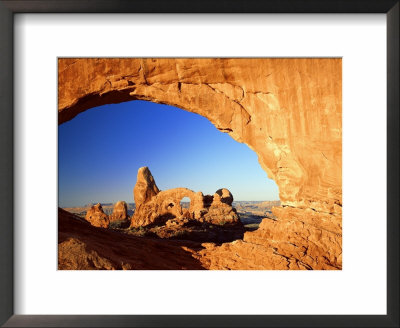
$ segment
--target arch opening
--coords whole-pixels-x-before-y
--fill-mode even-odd
[[[90,108],[111,103],[122,103],[132,100],[143,100],[175,106],[189,112],[196,113],[206,118],[220,131],[228,133],[236,141],[245,143],[257,153],[261,167],[280,185],[280,197],[284,206],[277,208],[275,213],[281,221],[270,224],[266,223],[260,234],[251,234],[245,239],[246,243],[262,244],[275,250],[274,258],[281,256],[283,261],[273,261],[263,265],[270,268],[279,262],[280,267],[329,268],[341,268],[341,59],[141,59],[135,58],[117,59],[59,59],[59,124],[63,123]],[[293,247],[310,249],[309,259],[286,247],[289,238]],[[320,236],[318,228],[326,235],[314,241],[312,250],[303,231]],[[93,155],[93,160],[108,162],[110,158],[101,152]],[[273,237],[274,245],[264,236],[265,231]],[[325,254],[319,261],[314,260],[318,254]],[[143,147],[145,153],[152,147]],[[201,156],[195,156],[194,162],[198,161]],[[171,153],[171,147],[164,147]],[[158,177],[158,170],[152,168]],[[212,208],[212,202],[205,207]],[[179,165],[180,161],[171,161]],[[249,209],[254,205],[249,202]],[[281,236],[283,230],[288,232]]]
[[[193,217],[193,216],[190,210],[191,210],[191,201],[190,197],[186,196],[180,200],[180,208],[182,217],[188,219],[192,219]]]
[[[190,207],[191,201],[190,197],[187,196],[183,197],[180,201],[180,205],[182,209],[189,209]]]
[[[82,190],[89,198],[77,205],[93,203],[113,204],[114,198],[125,199],[131,209],[136,206],[131,200],[131,192],[134,179],[132,175],[140,165],[148,165],[157,172],[156,181],[165,189],[184,186],[205,193],[204,206],[208,210],[215,197],[219,197],[222,204],[226,202],[221,187],[229,187],[235,198],[235,205],[240,209],[237,214],[245,228],[250,231],[261,222],[261,216],[250,214],[258,205],[269,198],[252,199],[255,195],[259,197],[272,186],[271,196],[278,198],[278,189],[274,181],[263,190],[262,178],[267,178],[260,166],[254,152],[216,129],[207,119],[179,108],[142,101],[132,101],[115,105],[103,106],[89,110],[79,115],[74,119],[60,126],[60,201],[69,196],[63,189],[67,189],[76,199],[80,195],[75,190]],[[160,225],[177,217],[189,219],[201,216],[192,209],[193,199],[186,196],[176,200],[169,200],[165,204],[165,211],[169,216],[162,215],[156,221]],[[81,166],[77,167],[64,162],[65,158],[80,159]],[[134,131],[130,128],[137,121],[141,127]],[[123,194],[119,192],[118,196],[113,195],[118,188],[125,189]],[[72,134],[79,141],[78,145],[70,139]],[[76,206],[71,205],[62,207],[73,211]],[[145,144],[140,146],[140,140],[145,140]],[[119,173],[131,171],[125,176]],[[128,149],[134,156],[126,154]],[[78,175],[73,177],[71,171]],[[79,213],[84,215],[82,208]],[[232,160],[236,155],[238,160]]]

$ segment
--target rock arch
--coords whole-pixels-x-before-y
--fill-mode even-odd
[[[265,241],[270,235],[281,244],[273,249],[285,246],[293,232],[305,238],[296,237],[289,243],[297,245],[297,251],[274,252],[282,258],[282,263],[289,262],[294,265],[311,262],[311,268],[341,268],[342,149],[341,72],[341,59],[336,58],[326,59],[228,59],[169,59],[139,58],[85,59],[69,58],[58,60],[58,77],[59,95],[58,99],[59,125],[67,121],[86,109],[105,104],[139,99],[172,105],[201,115],[209,119],[220,131],[225,132],[239,142],[244,142],[257,153],[261,166],[278,185],[282,204],[274,213],[283,220],[278,224],[264,224],[264,232],[268,230],[269,235],[253,234],[247,241],[258,239]],[[329,234],[323,242],[319,236]],[[279,238],[282,229],[288,230]]]
[[[185,197],[191,198],[191,201],[189,211],[195,211],[196,207],[202,206],[202,193],[197,193],[189,189],[185,188],[176,188],[172,189],[166,190],[160,192],[157,196],[158,201],[162,203],[164,208],[172,203],[174,206],[169,211],[177,217],[183,214],[182,209],[180,205],[180,201]]]
[[[228,224],[243,227],[235,209],[231,206],[233,201],[233,197],[229,190],[224,188],[217,190],[214,196],[208,195],[204,196],[202,192],[195,192],[186,188],[177,188],[159,191],[155,183],[155,181],[148,167],[142,167],[138,169],[137,181],[134,190],[134,196],[136,205],[136,209],[131,221],[131,227],[136,228],[146,226],[162,225],[168,221],[176,218],[178,222],[184,224],[194,220],[200,222],[206,222],[214,224]],[[192,200],[188,209],[183,210],[180,204],[181,200],[186,197]]]
[[[163,216],[170,215],[174,217],[180,217],[183,213],[180,204],[180,200],[185,197],[188,197],[192,200],[189,209],[190,212],[195,212],[197,208],[202,208],[204,204],[202,200],[203,196],[201,192],[197,193],[187,188],[175,188],[172,189],[160,191],[150,199],[142,203],[137,203],[135,213],[132,219],[131,226],[135,227],[140,226],[145,226],[153,223]],[[139,181],[140,170],[139,169],[138,180]]]

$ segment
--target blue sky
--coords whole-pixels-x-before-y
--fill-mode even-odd
[[[80,114],[70,121],[59,126],[58,134],[59,152],[59,207],[79,206],[90,203],[124,201],[133,202],[133,193],[138,167],[148,166],[161,190],[184,187],[207,194],[212,194],[220,188],[228,188],[232,193],[235,200],[279,200],[279,191],[274,181],[269,179],[258,162],[256,154],[244,144],[239,143],[226,134],[219,131],[205,117],[170,106],[143,101],[132,101],[93,108]]]

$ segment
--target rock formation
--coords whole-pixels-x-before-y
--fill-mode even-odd
[[[149,201],[153,197],[159,193],[159,190],[156,184],[152,175],[147,167],[141,167],[138,171],[136,184],[134,188],[134,198],[135,202],[136,210],[140,209],[141,205]]]
[[[110,222],[118,221],[122,221],[129,220],[128,212],[127,207],[127,203],[124,201],[118,201],[114,206],[112,214],[109,216]]]
[[[188,248],[192,243],[188,241],[183,242],[172,240],[142,238],[118,232],[111,229],[99,229],[92,226],[87,222],[79,217],[59,208],[58,211],[58,225],[59,229],[58,238],[58,270],[153,270],[164,270],[168,269],[177,270],[187,269],[194,270],[206,269],[201,264],[198,257],[192,249]]]
[[[95,205],[94,205],[87,211],[85,219],[92,225],[96,227],[107,228],[109,227],[110,222],[109,218],[104,212],[102,207],[100,203],[99,203]]]
[[[226,189],[220,189],[212,196],[205,196],[200,192],[195,192],[186,188],[176,188],[163,191],[159,191],[151,174],[150,170],[146,166],[138,169],[137,182],[134,188],[134,197],[136,205],[136,209],[131,221],[131,227],[147,226],[153,224],[165,224],[170,225],[188,222],[190,219],[213,224],[241,224],[235,209],[231,205],[233,201],[233,195]],[[180,201],[185,197],[189,197],[191,201],[189,209],[181,208]]]
[[[278,219],[263,219],[258,230],[251,232],[246,232],[243,239],[217,247],[212,243],[202,244],[206,248],[199,252],[204,266],[210,269],[252,269],[256,270],[267,269],[285,270],[290,269],[308,269],[329,270],[342,268],[342,251],[341,244],[342,240],[341,219],[336,217],[336,222],[331,222],[335,218],[328,214],[323,215],[316,213],[311,209],[303,210],[274,207],[273,212]]]
[[[236,212],[236,209],[232,207],[233,197],[231,193],[228,189],[223,188],[216,191],[216,192],[213,196],[207,195],[205,196],[203,201],[206,211],[203,216],[199,218],[200,222],[207,222],[215,224],[223,224],[230,223],[228,224],[236,223],[240,220]]]
[[[254,263],[261,263],[267,268],[287,267],[285,263],[290,262],[290,268],[304,261],[303,252],[309,260],[309,267],[314,269],[331,268],[341,269],[342,165],[342,79],[341,58],[284,59],[280,58],[242,59],[201,59],[103,58],[59,59],[58,66],[59,72],[58,79],[59,93],[58,98],[59,124],[65,122],[87,109],[101,105],[139,99],[172,105],[205,116],[221,131],[226,133],[239,142],[245,143],[257,153],[261,166],[278,185],[282,207],[274,211],[278,220],[265,223],[256,231],[246,234],[245,241],[224,245],[219,248],[207,248],[202,259],[211,263],[223,253],[227,259],[229,249],[233,258],[238,246],[242,254],[250,253],[257,258]],[[272,258],[281,260],[266,262],[265,258],[276,253]],[[293,242],[298,251],[288,251]],[[254,239],[261,244],[253,244]]]
[[[114,229],[117,228],[126,228],[130,226],[130,218],[128,214],[128,207],[126,202],[124,201],[118,201],[114,206],[113,211],[109,217],[110,222],[110,226],[109,227]]]
[[[216,192],[213,199],[214,202],[220,202],[224,203],[228,205],[232,205],[233,199],[233,197],[231,193],[228,189],[223,188],[216,191]]]

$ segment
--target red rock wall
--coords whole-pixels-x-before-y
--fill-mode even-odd
[[[337,251],[325,262],[328,266],[341,267],[342,147],[342,109],[341,59],[128,59],[59,59],[59,124],[69,120],[86,109],[100,105],[138,99],[167,104],[197,113],[209,119],[219,130],[229,133],[235,140],[245,143],[257,153],[261,166],[279,187],[282,206],[276,212],[290,227],[288,234],[298,234],[308,243],[305,233],[311,229],[313,235],[327,230],[327,242],[318,243],[318,254],[328,253],[331,246]],[[287,243],[288,235],[283,235],[281,226],[277,231],[276,236],[282,243]],[[324,268],[314,257],[312,268]],[[299,260],[299,256],[291,254],[295,262]],[[309,211],[313,212],[313,219],[309,221]],[[271,229],[272,239],[276,237]],[[260,234],[260,229],[252,234]]]

